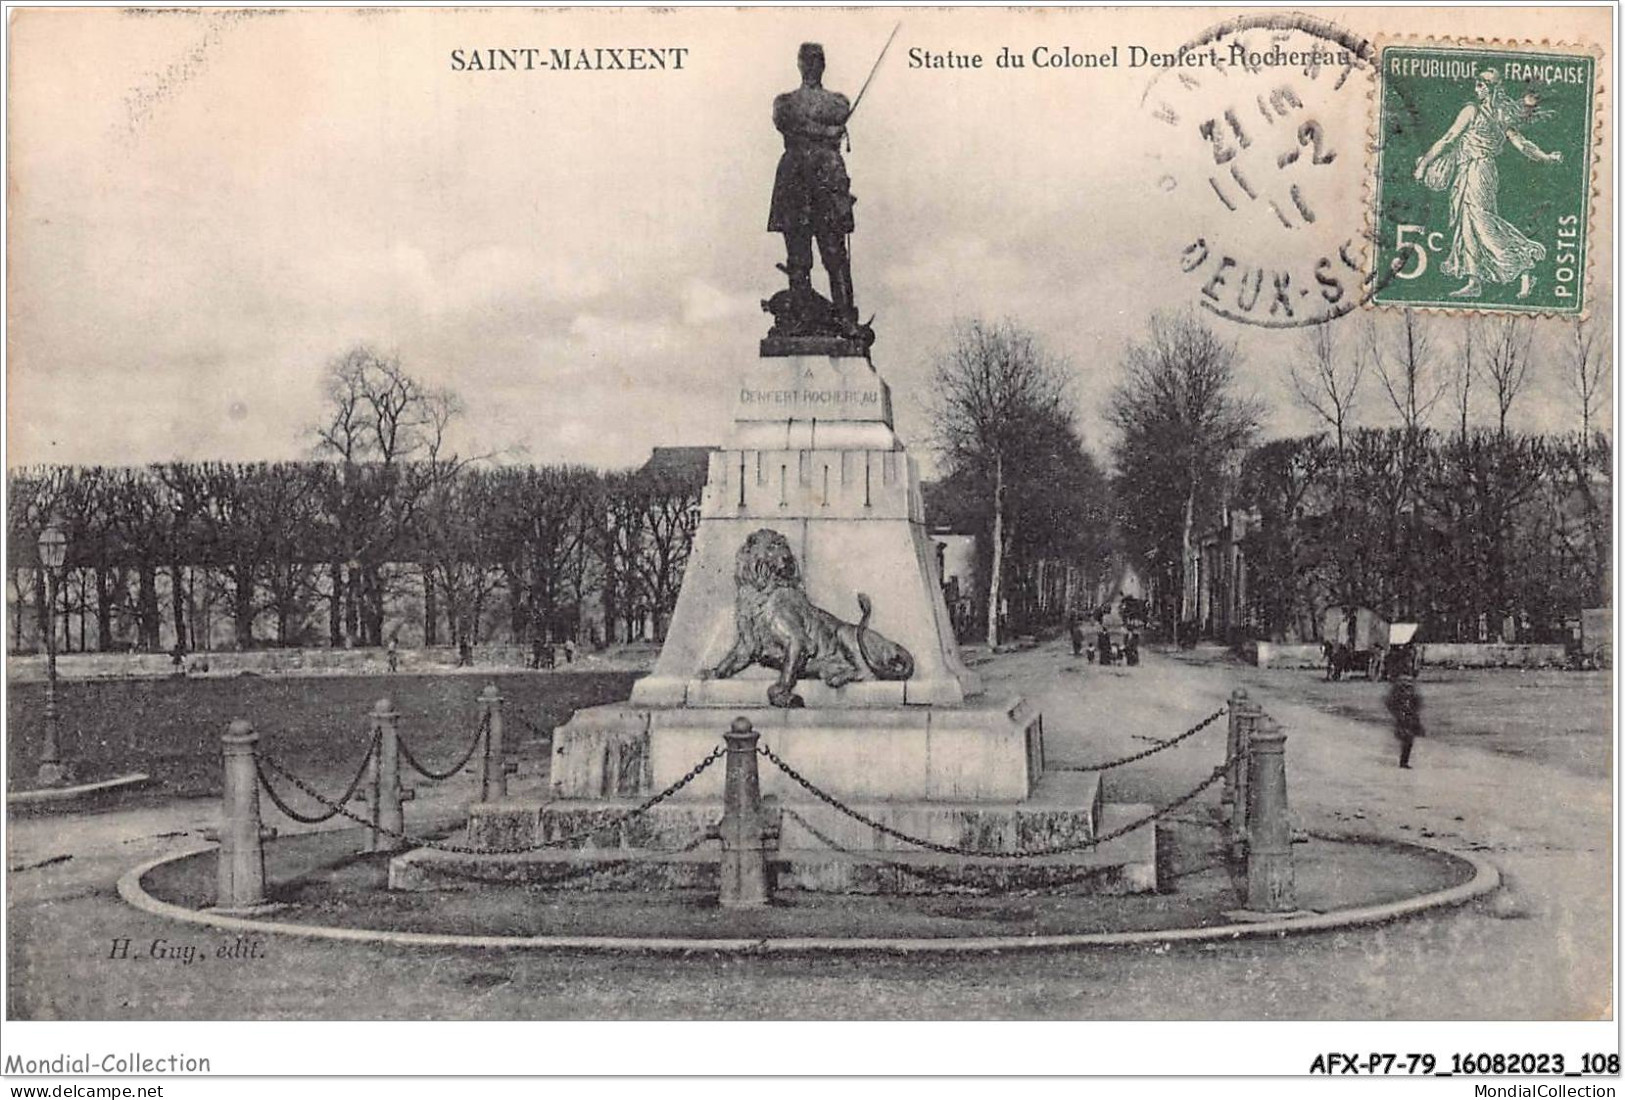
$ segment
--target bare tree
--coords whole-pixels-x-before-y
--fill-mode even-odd
[[[341,633],[370,645],[382,645],[384,605],[391,580],[387,564],[416,527],[417,511],[432,490],[454,475],[467,461],[445,453],[447,427],[463,410],[452,391],[427,387],[407,373],[397,358],[360,344],[329,362],[324,383],[328,409],[327,420],[317,425],[318,450],[334,457],[340,465],[326,504],[331,526],[332,642],[338,644]]]
[[[1611,379],[1610,341],[1606,326],[1600,327],[1577,319],[1572,323],[1571,336],[1567,341],[1564,380],[1579,403],[1581,416],[1582,448],[1590,448],[1593,417],[1603,405],[1605,390]]]
[[[1475,316],[1463,319],[1461,341],[1455,368],[1450,380],[1452,403],[1457,415],[1459,437],[1465,441],[1468,434],[1472,400],[1473,385],[1482,370],[1481,358],[1477,355],[1482,337],[1479,331],[1479,322]]]
[[[1177,577],[1181,620],[1191,620],[1189,569],[1198,507],[1214,504],[1224,490],[1223,473],[1255,435],[1264,410],[1256,401],[1237,393],[1235,372],[1239,357],[1234,344],[1225,342],[1191,313],[1152,316],[1147,341],[1130,347],[1123,363],[1124,378],[1111,395],[1107,417],[1121,433],[1113,451],[1118,471],[1120,518],[1126,531],[1171,582]]]
[[[1484,370],[1494,391],[1498,414],[1498,432],[1505,437],[1510,408],[1528,380],[1534,331],[1530,318],[1510,316],[1493,322],[1486,340]]]
[[[1012,479],[1018,476],[1030,443],[1029,428],[1037,421],[1051,416],[1071,420],[1066,404],[1066,371],[1063,362],[1043,352],[1032,335],[1007,320],[994,324],[973,320],[956,325],[948,350],[935,363],[931,410],[935,444],[943,453],[951,469],[986,486],[991,504],[987,644],[997,645],[1006,555],[1012,536],[1006,493]]]
[[[1303,338],[1304,361],[1294,358],[1288,367],[1297,400],[1332,428],[1338,454],[1344,452],[1346,431],[1353,423],[1359,388],[1367,366],[1367,355],[1357,346],[1352,357],[1338,357],[1333,325],[1323,324],[1310,327]]]
[[[1426,321],[1413,312],[1407,311],[1386,333],[1374,319],[1366,328],[1366,346],[1381,384],[1408,435],[1414,438],[1425,429],[1433,409],[1449,385],[1448,380],[1438,380],[1432,352],[1431,332]]]

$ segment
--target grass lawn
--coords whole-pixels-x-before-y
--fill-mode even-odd
[[[506,742],[518,746],[540,739],[578,708],[626,699],[637,673],[515,673],[490,676],[384,675],[364,677],[191,679],[60,682],[58,689],[63,757],[73,762],[80,781],[144,770],[155,780],[154,796],[211,797],[220,795],[220,736],[234,717],[246,717],[262,735],[261,746],[295,773],[327,790],[348,783],[370,740],[369,712],[380,697],[390,697],[400,715],[400,731],[415,756],[433,770],[447,767],[465,751],[479,724],[478,693],[492,681],[505,698]],[[8,788],[31,788],[42,742],[44,684],[10,684],[7,703]]]

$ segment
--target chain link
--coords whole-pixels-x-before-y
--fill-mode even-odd
[[[277,809],[292,820],[305,824],[320,824],[345,811],[316,793],[308,786],[276,763],[268,754],[256,754],[255,763],[258,780]],[[328,812],[317,815],[307,815],[293,809],[273,788],[265,771],[267,766],[291,781],[297,787],[329,808]],[[378,751],[381,734],[375,730],[357,772],[345,792],[338,800],[337,806],[341,807],[353,797],[367,773],[369,763]]]
[[[382,827],[339,804],[333,803],[268,757],[264,759],[264,764],[309,796],[327,806],[331,812],[317,821],[323,821],[335,815],[343,816],[371,830],[409,844],[454,854],[477,855],[514,855],[537,851],[566,847],[611,828],[616,828],[644,814],[685,787],[726,753],[725,746],[718,746],[678,780],[632,809],[613,818],[568,835],[529,845],[506,847],[476,847],[414,837],[402,831]],[[279,808],[284,805],[273,796]]]
[[[1034,885],[1020,882],[992,883],[977,880],[963,871],[887,858],[878,852],[853,850],[832,839],[791,808],[785,807],[783,812],[798,822],[813,837],[832,849],[843,853],[861,856],[867,862],[878,863],[919,879],[984,895],[1021,891],[1025,892],[1074,884],[1101,873],[1100,867],[1083,867],[1070,874],[1046,876],[1041,883]],[[1194,788],[1162,808],[1088,842],[1088,846],[1097,846],[1131,833],[1171,813],[1189,802],[1222,778],[1228,766],[1228,760]],[[952,854],[1012,857],[1057,854],[1053,851],[1017,853],[976,852],[964,851]],[[941,846],[930,846],[940,851]]]
[[[765,746],[760,746],[757,750],[806,791],[838,812],[889,837],[920,848],[942,854],[998,859],[1019,859],[1066,854],[1091,849],[1140,828],[1189,801],[1223,777],[1230,764],[1229,760],[1215,768],[1212,774],[1195,788],[1160,810],[1107,834],[1066,844],[1015,851],[992,851],[939,843],[910,835],[867,816],[817,787]]]
[[[422,776],[432,782],[444,781],[456,775],[464,769],[480,746],[482,738],[490,727],[490,714],[488,710],[482,717],[467,751],[454,766],[443,772],[437,772],[429,769],[419,762],[411,752],[405,738],[397,735],[397,743],[402,759]]]
[[[1178,744],[1200,732],[1228,712],[1228,705],[1221,708],[1194,726],[1175,737],[1142,751],[1114,760],[1098,764],[1084,765],[1053,765],[1050,770],[1069,772],[1098,772],[1108,770],[1139,761]]]

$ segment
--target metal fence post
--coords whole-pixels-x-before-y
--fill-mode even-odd
[[[266,904],[263,840],[275,835],[275,830],[262,828],[260,812],[258,771],[256,765],[258,735],[246,720],[234,719],[222,737],[224,776],[221,823],[218,834],[220,846],[217,858],[217,885],[216,908],[224,910],[250,910]]]
[[[727,745],[723,816],[716,831],[722,846],[719,903],[725,909],[766,907],[772,897],[767,867],[768,829],[761,802],[757,747],[759,737],[746,717],[737,717],[724,737]]]
[[[400,846],[399,834],[404,830],[403,802],[407,796],[401,787],[399,772],[398,715],[388,697],[378,700],[373,709],[374,726],[378,739],[377,763],[371,774],[371,819],[373,826],[369,833],[367,850],[374,852],[392,851]]]
[[[1250,759],[1247,871],[1249,909],[1259,912],[1283,912],[1296,910],[1291,831],[1288,810],[1284,747],[1287,735],[1274,720],[1263,717],[1252,732]]]
[[[507,797],[507,777],[508,771],[504,757],[503,700],[495,684],[491,683],[486,686],[481,695],[481,699],[485,713],[484,751],[481,790],[481,801],[487,802],[502,800]]]

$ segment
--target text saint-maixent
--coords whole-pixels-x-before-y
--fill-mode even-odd
[[[684,69],[689,49],[683,46],[589,47],[552,48],[510,47],[453,48],[450,52],[450,69],[455,72],[563,71],[679,71]]]

